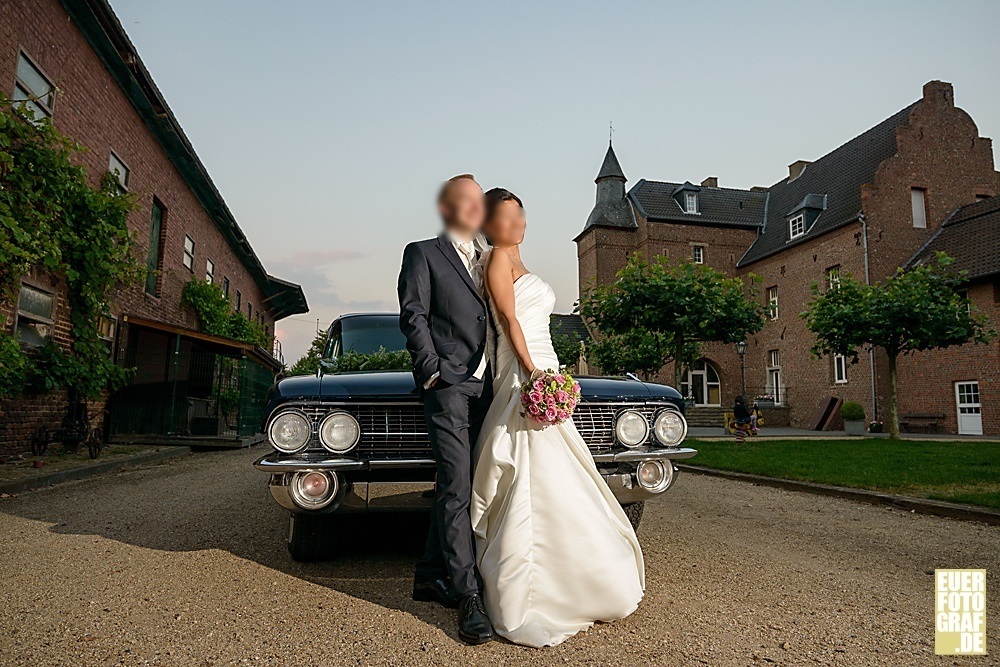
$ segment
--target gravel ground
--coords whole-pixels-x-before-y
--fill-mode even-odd
[[[598,626],[554,649],[533,650],[498,641],[479,647],[464,647],[456,638],[454,612],[409,600],[411,568],[420,548],[423,526],[412,517],[375,517],[348,532],[352,547],[339,561],[303,566],[290,561],[283,545],[286,517],[267,495],[264,476],[250,467],[260,448],[208,453],[0,501],[0,665],[50,666],[131,665],[609,665],[995,665],[1000,654],[1000,613],[988,613],[990,657],[951,658],[933,656],[933,567],[979,567],[1000,574],[1000,529],[713,478],[683,475],[667,497],[648,505],[640,533],[647,562],[647,596],[637,612],[626,620]]]

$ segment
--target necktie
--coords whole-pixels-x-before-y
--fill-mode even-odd
[[[460,251],[465,257],[465,265],[477,287],[481,287],[481,277],[476,269],[476,250],[473,242],[462,242],[457,244]]]

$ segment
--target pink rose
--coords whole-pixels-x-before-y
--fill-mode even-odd
[[[545,400],[546,404],[550,406],[555,406],[556,404],[556,400],[554,396],[550,394],[545,396]]]
[[[566,379],[564,375],[558,373],[555,377],[556,382],[561,385],[566,383]]]
[[[577,402],[575,398],[570,398],[567,403],[568,410],[572,410],[576,408]]]
[[[558,390],[555,394],[556,401],[560,403],[565,403],[569,400],[569,395],[566,391],[562,390]]]
[[[570,417],[570,412],[567,410],[560,410],[558,413],[558,419],[561,421],[565,421],[569,419]]]
[[[529,398],[532,403],[537,404],[542,402],[543,398],[543,394],[539,391],[536,390],[529,393]]]
[[[534,389],[538,391],[543,391],[545,387],[544,383],[541,379],[537,379],[533,384]]]
[[[578,382],[574,382],[573,386],[573,390],[576,394],[581,392],[581,388],[579,383]]]
[[[538,405],[531,405],[528,409],[529,413],[536,416],[542,413]]]
[[[554,407],[550,407],[546,409],[545,414],[546,419],[550,422],[554,421],[557,416],[557,411]]]

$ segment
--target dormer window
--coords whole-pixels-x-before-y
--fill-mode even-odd
[[[698,213],[698,201],[697,193],[693,192],[685,192],[685,213],[690,214],[694,214]]]
[[[805,220],[803,214],[798,214],[789,219],[789,236],[791,240],[801,236],[805,233]]]

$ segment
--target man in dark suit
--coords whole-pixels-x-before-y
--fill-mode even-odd
[[[413,598],[459,608],[459,636],[468,643],[477,644],[491,640],[493,631],[482,602],[469,512],[473,463],[472,452],[492,397],[492,380],[487,355],[488,313],[477,263],[480,251],[474,243],[484,218],[483,192],[472,176],[464,173],[445,182],[438,195],[438,208],[446,229],[437,237],[405,246],[398,284],[400,327],[412,356],[417,386],[422,389],[426,422],[437,465],[437,488],[431,526],[423,559],[416,565]]]

